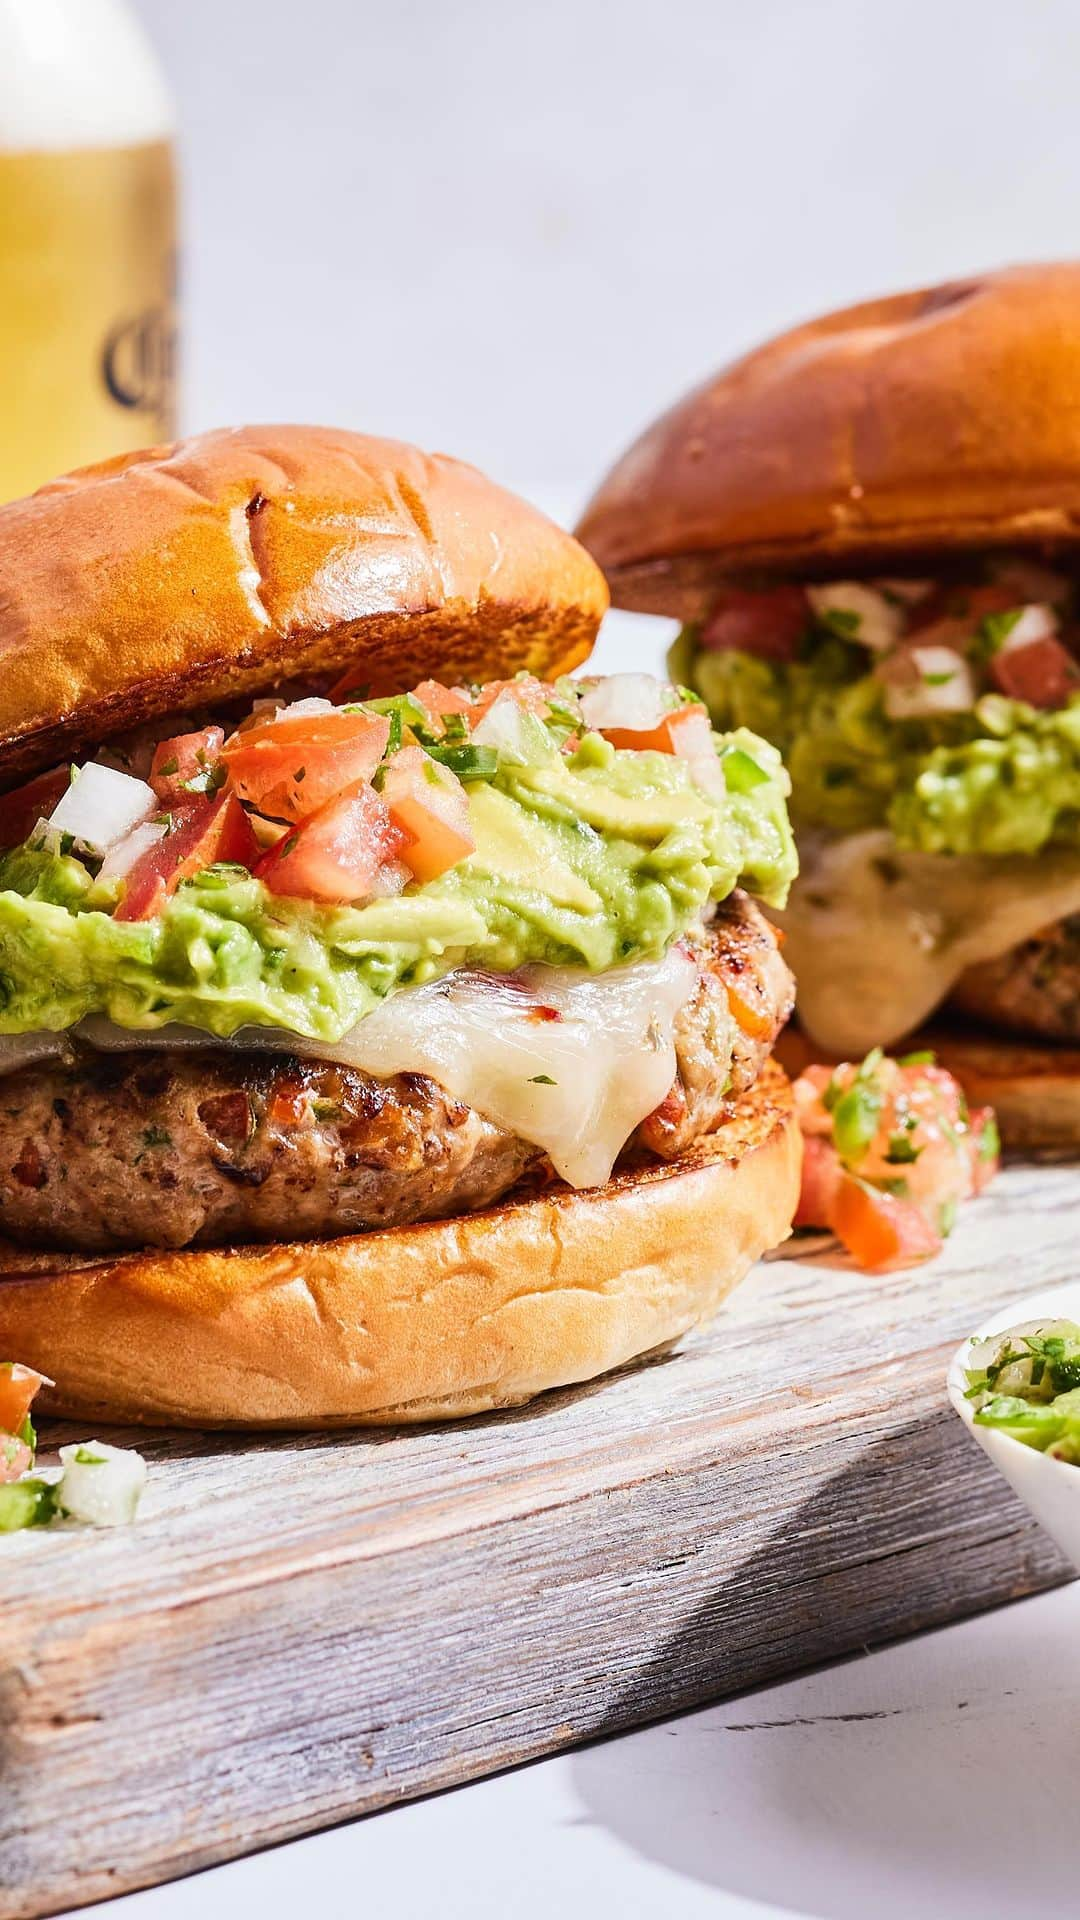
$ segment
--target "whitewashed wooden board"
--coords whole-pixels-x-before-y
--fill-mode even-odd
[[[1075,1272],[1080,1173],[1064,1167],[1010,1169],[930,1268],[882,1279],[858,1275],[832,1252],[760,1266],[711,1328],[659,1362],[507,1416],[402,1434],[238,1439],[150,1434],[151,1488],[139,1525],[116,1535],[49,1531],[0,1541],[0,1917],[20,1920],[144,1885],[1035,1591],[1065,1578],[1064,1564],[970,1442],[943,1400],[943,1373],[953,1345],[1000,1302]]]

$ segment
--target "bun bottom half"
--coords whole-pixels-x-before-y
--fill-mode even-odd
[[[486,1212],[321,1242],[126,1254],[104,1259],[4,1247],[0,1253],[0,1355],[33,1366],[57,1382],[37,1403],[44,1412],[113,1423],[200,1427],[323,1428],[452,1419],[513,1406],[547,1390],[593,1379],[668,1344],[714,1312],[759,1256],[788,1236],[797,1198],[802,1152],[788,1081],[772,1061],[725,1122],[674,1163],[654,1161],[620,1170],[605,1187],[577,1193],[558,1182],[524,1191]]]
[[[900,1055],[924,1049],[933,1050],[939,1064],[954,1073],[972,1106],[991,1105],[995,1110],[1004,1146],[1017,1151],[1080,1152],[1080,1048],[1001,1035],[986,1028],[941,1020],[923,1029],[889,1050]],[[830,1056],[812,1044],[800,1030],[791,1026],[780,1039],[777,1052],[793,1078],[812,1061],[828,1060]]]

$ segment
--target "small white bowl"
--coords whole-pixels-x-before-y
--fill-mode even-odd
[[[957,1351],[948,1371],[947,1386],[952,1405],[972,1435],[1020,1498],[1069,1559],[1080,1569],[1080,1467],[1060,1461],[991,1428],[975,1425],[973,1404],[965,1399],[966,1373],[972,1348],[985,1339],[1020,1327],[1026,1328],[1055,1319],[1080,1320],[1080,1280],[1061,1283],[1025,1297],[992,1315]]]

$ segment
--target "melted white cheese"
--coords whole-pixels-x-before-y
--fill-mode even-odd
[[[858,1057],[877,1043],[887,1047],[915,1029],[937,1009],[965,968],[997,957],[1063,916],[1080,910],[1080,854],[1044,852],[1035,857],[950,856],[899,852],[889,831],[877,830],[830,841],[800,843],[801,873],[786,910],[773,916],[788,934],[785,956],[796,975],[798,1018],[813,1041],[833,1054]]]
[[[102,1049],[234,1047],[241,1050],[264,1049],[340,1062],[384,1079],[399,1073],[425,1073],[454,1097],[547,1153],[559,1175],[576,1188],[603,1184],[632,1131],[667,1096],[676,1075],[673,1023],[698,982],[698,969],[686,952],[675,947],[663,959],[589,976],[580,970],[533,967],[511,977],[462,972],[392,995],[337,1044],[318,1042],[276,1029],[247,1027],[225,1042],[194,1029],[171,1025],[150,1031],[129,1031],[95,1015],[75,1029],[78,1039]],[[0,1041],[0,1072],[12,1071],[45,1054],[69,1052],[68,1036],[42,1034]]]

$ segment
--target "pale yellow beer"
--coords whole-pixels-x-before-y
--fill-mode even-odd
[[[175,214],[172,152],[167,142],[125,148],[0,155],[0,498],[13,498],[70,467],[171,437],[175,429],[174,336]]]
[[[25,493],[59,472],[173,436],[176,416],[176,191],[173,150],[159,96],[145,98],[147,48],[129,40],[138,30],[118,0],[0,0],[0,89],[11,86],[14,94],[0,101],[0,501]],[[33,40],[45,18],[52,27],[51,73]],[[23,83],[12,70],[12,47],[26,53]],[[72,131],[91,136],[65,144]]]

